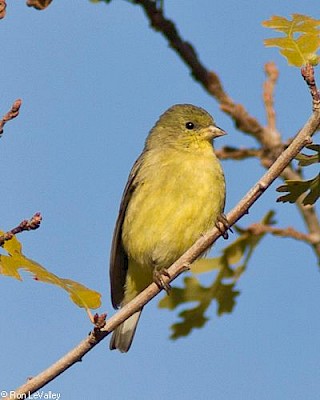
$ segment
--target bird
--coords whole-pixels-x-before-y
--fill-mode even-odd
[[[129,175],[123,194],[113,236],[110,255],[110,277],[112,306],[116,309],[123,307],[153,282],[168,291],[171,287],[163,281],[163,276],[168,275],[167,268],[177,260],[200,236],[223,220],[226,191],[224,174],[220,163],[214,151],[213,140],[227,133],[217,126],[212,116],[202,108],[189,104],[175,104],[161,115],[146,139],[143,151],[134,164]],[[140,309],[115,329],[110,340],[110,350],[116,349],[124,353],[130,349],[142,309]]]

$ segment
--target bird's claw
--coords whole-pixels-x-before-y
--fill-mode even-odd
[[[230,226],[225,214],[223,213],[221,213],[217,218],[215,225],[222,235],[222,236],[224,239],[228,239],[229,235],[228,234],[228,230],[230,230],[230,232],[233,232]]]
[[[169,278],[171,278],[171,277],[168,271],[164,268],[163,268],[159,270],[157,269],[155,269],[153,273],[153,280],[157,285],[160,289],[164,289],[165,290],[168,295],[171,289],[171,285],[167,282],[164,281],[163,276],[165,276]]]

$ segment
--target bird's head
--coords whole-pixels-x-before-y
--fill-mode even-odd
[[[208,112],[201,108],[188,104],[179,104],[171,107],[163,114],[160,117],[156,124],[151,131],[147,139],[146,146],[150,149],[161,146],[171,146],[183,148],[197,148],[207,146],[212,144],[213,139],[226,134],[223,130],[217,127],[213,118]]]

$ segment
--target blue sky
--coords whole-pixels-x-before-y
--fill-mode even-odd
[[[20,116],[6,126],[0,145],[2,165],[2,185],[1,229],[6,230],[39,211],[44,215],[40,230],[19,235],[25,254],[61,277],[74,279],[102,293],[103,305],[99,311],[113,313],[109,296],[108,262],[111,238],[123,188],[132,164],[141,151],[146,135],[160,114],[174,103],[192,103],[203,107],[213,114],[217,124],[229,133],[216,145],[254,146],[255,142],[238,131],[212,98],[191,78],[189,70],[177,57],[160,34],[152,31],[141,9],[123,0],[114,0],[108,5],[76,0],[64,1],[55,0],[47,10],[40,12],[29,8],[21,1],[8,2],[6,18],[0,22],[1,42],[1,114],[5,113],[16,98],[24,99]],[[320,389],[320,344],[318,334],[320,327],[320,278],[314,254],[307,246],[294,241],[267,237],[256,251],[245,274],[237,286],[241,292],[234,313],[217,319],[214,306],[208,312],[210,320],[204,329],[194,331],[189,337],[173,342],[169,340],[169,326],[176,321],[176,313],[158,309],[156,298],[144,310],[132,348],[126,355],[108,351],[108,340],[103,341],[79,363],[45,388],[68,400],[101,397],[117,399],[245,399],[317,399]],[[276,93],[277,126],[285,138],[293,136],[311,114],[309,94],[298,69],[289,67],[275,49],[264,48],[263,39],[273,35],[260,24],[273,15],[307,14],[319,18],[314,1],[272,0],[258,4],[252,1],[165,0],[165,12],[176,24],[183,37],[194,45],[203,64],[218,73],[228,93],[264,124],[265,114],[261,97],[264,63],[273,59],[281,71]],[[91,328],[85,312],[72,304],[65,293],[58,288],[36,282],[25,274],[23,283],[2,276],[0,390],[12,390],[51,364],[85,337]],[[227,211],[237,203],[264,171],[255,159],[241,164],[229,161],[223,163],[227,181]],[[261,219],[270,208],[274,209],[280,226],[294,225],[299,229],[305,229],[293,206],[276,204],[275,183],[240,222],[242,227]],[[220,240],[211,253],[216,254],[227,243]]]

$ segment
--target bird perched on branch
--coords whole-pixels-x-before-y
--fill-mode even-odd
[[[173,263],[204,233],[216,225],[224,210],[225,198],[225,183],[223,171],[213,149],[213,139],[225,135],[224,131],[216,126],[214,119],[204,109],[188,104],[179,104],[171,107],[161,116],[147,137],[143,151],[132,168],[123,195],[113,237],[110,264],[110,274],[112,303],[115,308],[123,307],[154,281],[160,287],[168,291],[170,287],[162,278],[169,274],[165,271]],[[122,352],[127,352],[131,345],[142,309],[130,317],[114,330],[110,343],[110,349],[118,349]]]

